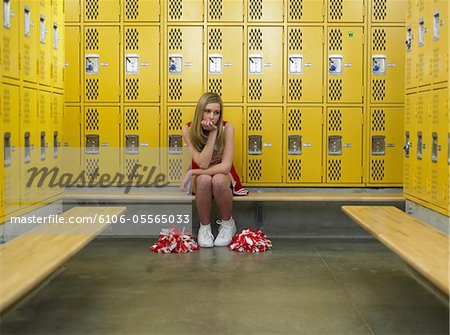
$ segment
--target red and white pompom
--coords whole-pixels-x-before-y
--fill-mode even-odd
[[[250,228],[244,230],[240,233],[236,234],[233,238],[230,245],[228,246],[229,250],[233,251],[242,252],[251,252],[253,253],[264,252],[272,248],[272,243],[263,232],[259,229],[255,231]]]
[[[198,245],[192,237],[191,235],[184,233],[184,228],[183,230],[179,230],[172,226],[173,227],[167,228],[162,228],[158,241],[149,249],[157,253],[182,253],[191,252],[199,249]]]

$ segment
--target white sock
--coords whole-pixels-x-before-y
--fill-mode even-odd
[[[198,229],[204,229],[211,230],[211,224],[209,223],[205,225],[200,223],[200,228]]]
[[[228,225],[232,225],[233,223],[233,217],[229,217],[231,218],[228,220],[223,220],[222,218],[222,224]]]

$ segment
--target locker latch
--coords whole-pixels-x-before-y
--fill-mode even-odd
[[[422,159],[423,140],[423,136],[421,131],[417,132],[417,159],[420,160]]]
[[[385,136],[381,135],[373,135],[372,138],[372,155],[376,155],[380,156],[381,155],[385,155]]]
[[[210,54],[208,57],[208,70],[210,74],[222,74],[223,72],[222,68],[223,66],[223,56],[220,54]]]
[[[58,38],[59,40],[58,31],[58,25],[55,21],[53,24],[53,47],[56,51],[58,48]]]
[[[329,74],[333,75],[337,75],[342,74],[342,70],[343,56],[341,55],[335,54],[331,54],[333,55],[329,55],[328,59],[329,61],[328,62]]]
[[[53,157],[56,158],[58,157],[59,151],[59,144],[60,146],[59,140],[59,136],[58,131],[54,131],[53,136]]]
[[[303,55],[297,54],[290,54],[288,57],[289,74],[292,75],[300,75],[302,74],[303,66]]]
[[[125,56],[125,68],[126,74],[133,74],[131,75],[139,74],[139,55],[135,54],[128,54],[126,55]]]
[[[86,61],[85,68],[86,74],[99,74],[99,55],[97,54],[87,54],[85,57],[85,63]]]
[[[438,136],[437,132],[433,132],[432,135],[432,152],[431,159],[433,163],[437,163],[438,159]]]
[[[413,35],[412,34],[412,30],[411,26],[408,26],[407,30],[406,43],[406,50],[407,52],[411,51]]]
[[[40,154],[41,160],[45,160],[46,158],[46,135],[45,131],[42,131],[40,135]]]
[[[29,163],[31,160],[31,145],[30,136],[30,132],[25,132],[24,135],[24,161],[25,163]]]
[[[338,135],[331,135],[329,136],[328,137],[328,154],[331,155],[342,155],[342,136]]]
[[[182,136],[180,135],[169,135],[169,154],[178,154],[176,155],[182,154]]]
[[[3,0],[3,26],[6,28],[10,28],[11,24],[10,20],[11,18],[11,7],[10,0]]]
[[[9,132],[5,132],[7,133],[4,133],[4,166],[10,166],[11,164],[11,150],[12,152],[11,145],[11,135]]]
[[[262,55],[260,54],[252,54],[250,55],[249,56],[249,74],[261,74],[262,72]]]
[[[385,75],[386,73],[386,55],[373,55],[372,58],[372,71],[373,75]]]
[[[25,5],[24,8],[24,35],[27,37],[29,37],[31,33],[31,22],[30,9],[28,5]]]
[[[426,29],[425,27],[424,20],[422,17],[419,21],[418,32],[418,43],[419,47],[422,47],[424,45]]]
[[[45,23],[45,16],[41,15],[40,16],[40,30],[39,28],[40,36],[40,42],[41,44],[45,44],[45,36],[46,32]]]
[[[134,134],[130,135],[125,135],[125,153],[128,154],[139,154],[139,135]]]
[[[410,149],[411,145],[410,138],[410,133],[411,132],[407,131],[405,133],[405,144],[403,148],[405,152],[405,157],[408,158],[409,158]]]
[[[99,139],[99,135],[95,134],[89,134],[91,135],[86,135],[86,143],[85,152],[88,154],[99,154],[99,143],[100,145]]]
[[[302,135],[288,135],[288,154],[291,155],[301,155],[302,153]]]
[[[262,153],[262,136],[260,135],[249,135],[248,138],[248,154],[251,155],[261,155]]]
[[[435,10],[433,17],[433,40],[437,41],[438,39],[439,41],[440,33],[440,29],[441,23],[439,10]]]
[[[169,73],[172,74],[181,74],[182,72],[182,61],[183,55],[179,54],[170,54],[169,57]]]

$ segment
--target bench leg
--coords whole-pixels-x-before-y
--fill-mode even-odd
[[[256,202],[255,207],[255,219],[257,226],[258,229],[262,229],[263,225],[263,203],[261,202]]]

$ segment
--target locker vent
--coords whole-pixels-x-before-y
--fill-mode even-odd
[[[10,124],[11,122],[11,113],[10,115],[11,109],[11,97],[10,92],[8,89],[4,89],[3,92],[3,111],[4,115],[3,116],[3,120],[5,124]]]
[[[422,193],[423,187],[423,174],[422,167],[418,166],[416,168],[416,174],[415,179],[416,183],[415,187],[418,192],[418,193]]]
[[[25,44],[24,47],[24,73],[27,77],[28,76],[31,74],[31,64],[30,49],[29,45]]]
[[[303,10],[303,0],[293,0],[289,1],[289,19],[292,20],[299,20],[302,18]]]
[[[329,112],[328,119],[328,131],[342,131],[342,114],[340,110],[331,109]]]
[[[139,167],[135,167],[139,164],[140,164],[139,159],[135,158],[126,158],[125,161],[125,173],[128,179],[136,178],[136,176],[138,173]]]
[[[374,29],[372,39],[373,37],[373,48],[372,46],[373,51],[385,51],[386,49],[386,31],[383,29]]]
[[[412,18],[413,17],[412,12],[413,14],[413,10],[416,4],[414,1],[407,1],[407,8],[406,17]]]
[[[90,20],[94,20],[98,18],[99,12],[99,0],[87,0],[86,3],[86,9],[85,7],[86,13],[86,17]]]
[[[291,101],[300,101],[302,96],[302,79],[289,79],[289,97]]]
[[[90,180],[94,180],[98,178],[100,176],[99,169],[99,159],[97,158],[87,158],[86,161],[86,171],[87,175]]]
[[[182,79],[177,79],[169,78],[169,96],[170,100],[180,100],[182,96]]]
[[[329,100],[333,101],[337,101],[341,100],[342,96],[342,79],[329,79]]]
[[[125,9],[125,13],[126,19],[130,20],[131,19],[137,19],[139,14],[139,0],[126,0]]]
[[[170,109],[169,114],[169,121],[168,119],[169,125],[169,131],[181,132],[182,128],[182,114],[180,109]]]
[[[127,100],[137,100],[139,96],[139,79],[134,79],[126,78],[126,96]]]
[[[330,16],[332,20],[341,20],[343,16],[343,1],[345,0],[329,0],[329,10]]]
[[[95,28],[91,28],[93,29],[87,29],[86,32],[86,50],[98,50],[99,48],[99,34],[97,29]]]
[[[181,29],[177,28],[171,28],[173,29],[169,29],[169,41],[168,46],[169,44],[169,50],[182,50],[182,33]]]
[[[249,79],[249,99],[253,101],[256,100],[261,100],[262,96],[262,79]]]
[[[404,190],[406,190],[410,188],[411,187],[410,182],[410,170],[409,161],[407,158],[405,161],[405,164],[403,165],[404,169],[404,180],[403,178],[404,186]]]
[[[10,40],[8,37],[4,36],[3,37],[3,67],[5,72],[9,72],[11,69],[11,57]]]
[[[302,114],[300,110],[296,109],[291,109],[290,111],[289,109],[288,120],[288,131],[301,131],[302,129],[301,122],[302,124]]]
[[[386,17],[387,4],[387,0],[373,0],[373,15],[376,20],[384,20]]]
[[[40,51],[39,66],[39,70],[40,78],[41,80],[45,80],[45,76],[46,60],[45,53],[44,51]]]
[[[384,174],[385,168],[384,163],[384,159],[371,159],[371,180],[374,181],[383,181],[385,177],[385,172]]]
[[[410,117],[413,112],[411,109],[411,105],[409,96],[406,96],[405,103],[405,111],[404,115],[405,119],[405,124],[408,125],[411,123]]]
[[[435,202],[439,199],[438,194],[438,173],[434,168],[431,172],[431,197]]]
[[[438,79],[440,74],[440,69],[439,65],[441,64],[440,60],[439,47],[435,47],[434,49],[433,47],[433,77],[434,79]]]
[[[97,100],[99,95],[99,79],[86,79],[86,99],[89,100]]]
[[[39,121],[43,126],[46,122],[45,117],[45,100],[46,100],[42,95],[40,98],[39,104],[40,102],[39,108],[39,112],[38,110],[39,116]]]
[[[288,181],[299,181],[301,180],[302,172],[302,160],[300,159],[288,159]]]
[[[126,41],[125,45],[127,50],[139,50],[139,33],[137,29],[136,28],[126,29]]]
[[[386,121],[386,116],[384,110],[380,109],[378,111],[378,109],[373,111],[372,120],[372,125],[371,130],[377,132],[382,132],[386,131],[385,125]]]
[[[433,97],[433,103],[432,114],[432,118],[431,120],[433,125],[438,125],[439,119],[438,121],[439,115],[439,96],[438,94],[434,94]]]
[[[419,7],[419,12],[420,12],[424,11],[425,7],[425,0],[418,0],[417,3],[418,9]]]
[[[179,181],[182,177],[182,159],[178,158],[179,159],[169,159],[169,180],[172,181]]]
[[[210,78],[208,82],[208,91],[211,92],[216,93],[220,96],[222,96],[222,79],[214,79]]]
[[[256,29],[250,29],[249,36],[249,49],[252,50],[262,50],[262,41],[263,43],[262,36],[263,38],[261,29],[260,29],[254,28]]]
[[[303,42],[302,37],[303,37],[301,29],[294,29],[296,28],[289,30],[289,49],[291,50],[295,50],[302,51],[302,44]]]
[[[169,18],[172,20],[178,20],[182,18],[183,8],[183,0],[169,0]]]
[[[209,3],[209,14],[210,18],[214,20],[218,20],[222,18],[223,2],[223,0],[210,0]]]
[[[53,124],[56,125],[58,124],[59,105],[58,98],[56,97],[54,97],[53,104],[52,116],[53,118]]]
[[[97,109],[88,109],[86,115],[86,126],[85,130],[90,131],[100,130],[99,129],[99,114]]]
[[[30,124],[30,116],[31,112],[30,99],[30,95],[28,91],[24,90],[24,116],[23,120],[25,124]]]
[[[263,10],[263,0],[249,0],[249,15],[252,20],[259,20],[262,18]]]
[[[386,95],[386,90],[385,81],[384,79],[381,79],[377,80],[372,80],[372,97],[374,101],[382,101],[385,99]]]
[[[130,131],[137,130],[135,131],[139,130],[139,111],[135,108],[130,108],[126,110],[125,115],[125,130]]]
[[[424,55],[423,51],[420,55],[419,53],[418,59],[417,74],[417,78],[420,82],[421,81],[424,79],[424,72],[425,66],[424,61],[425,63]]]
[[[417,110],[420,111],[424,111],[424,105],[423,96],[418,95],[417,106]],[[419,124],[423,124],[423,117],[424,113],[423,112],[419,112],[418,114],[417,112],[417,121]]]
[[[53,59],[52,74],[53,78],[52,78],[54,83],[58,82],[59,81],[58,76],[58,57],[56,56],[54,56]]]
[[[328,162],[328,181],[340,181],[340,180],[342,176],[342,163],[340,159],[329,159]]]
[[[211,50],[222,50],[222,30],[219,28],[212,28],[209,33],[209,42],[208,49]]]
[[[249,126],[248,130],[251,131],[262,131],[262,114],[260,109],[251,109],[249,115],[249,120],[248,122]]]
[[[249,162],[248,170],[248,174],[250,182],[251,181],[257,181],[261,179],[262,175],[262,160],[260,159],[249,159],[248,164]]]
[[[329,33],[329,50],[332,51],[342,51],[342,31],[339,29],[331,29]]]
[[[412,61],[411,57],[408,56],[406,60],[406,83],[409,84],[411,83],[412,78]]]

